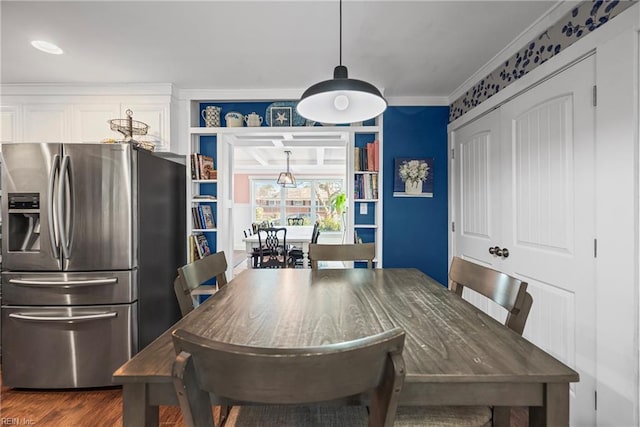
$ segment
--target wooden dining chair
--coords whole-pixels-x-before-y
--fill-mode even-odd
[[[315,347],[281,348],[252,347],[212,341],[180,329],[173,331],[173,342],[177,356],[173,365],[173,382],[186,426],[213,427],[210,393],[221,399],[254,404],[233,407],[227,421],[230,426],[252,425],[269,426],[283,425],[302,426],[308,425],[361,426],[374,426],[393,426],[399,395],[404,382],[405,368],[402,356],[405,334],[401,329],[395,328],[386,332],[352,341]],[[328,405],[329,401],[348,398],[360,394],[370,395],[369,415],[365,406],[344,406]]]
[[[462,297],[463,289],[467,287],[497,303],[507,311],[506,326],[518,334],[522,335],[533,301],[532,297],[526,290],[528,286],[526,282],[498,271],[463,259],[459,257],[454,257],[449,271],[449,289]],[[407,407],[400,410],[397,415],[396,427],[422,426],[427,427],[509,425],[510,407],[460,406],[436,406],[434,407]]]
[[[287,229],[283,227],[270,227],[268,228],[262,228],[258,230],[259,249],[260,253],[259,263],[258,268],[287,268],[288,254],[286,240]]]
[[[224,250],[210,255],[183,266],[178,269],[178,275],[174,282],[174,289],[181,311],[183,317],[193,310],[195,304],[194,297],[196,298],[200,295],[211,295],[227,284],[226,271],[228,266]],[[216,278],[216,285],[205,285],[204,283]]]
[[[505,325],[520,335],[522,335],[533,301],[532,297],[527,291],[528,283],[498,271],[463,259],[459,257],[453,257],[449,275],[450,280],[449,289],[461,296],[465,286],[492,300],[508,311]]]
[[[289,258],[288,261],[289,266],[294,267],[302,267],[304,256],[303,249],[304,248],[300,247],[293,246],[289,248],[288,255]],[[312,232],[310,244],[314,244],[317,243],[320,234],[319,227],[319,221],[315,221]]]
[[[259,260],[260,256],[260,252],[259,248],[252,248],[251,252],[246,255],[251,258],[253,268],[258,268]],[[243,231],[244,237],[245,239],[253,235],[254,234],[253,227],[251,227],[244,230]]]
[[[373,260],[375,257],[375,243],[364,243],[360,244],[309,244],[309,258],[313,269],[318,269],[318,261],[367,261],[367,268],[371,269],[373,265]]]

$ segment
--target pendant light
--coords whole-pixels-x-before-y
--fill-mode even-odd
[[[286,168],[286,172],[281,172],[278,178],[277,183],[281,185],[282,187],[287,188],[296,188],[296,182],[294,177],[290,171],[289,164],[289,160],[291,151],[284,151],[287,155]]]
[[[296,108],[298,113],[307,119],[321,123],[340,124],[359,122],[376,117],[385,111],[387,103],[378,89],[368,82],[348,78],[347,67],[342,65],[342,0],[340,0],[340,64],[334,70],[334,78],[313,85],[304,92]]]

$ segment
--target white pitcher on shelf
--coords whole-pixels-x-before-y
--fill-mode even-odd
[[[244,122],[245,118],[244,117],[241,113],[235,112],[230,112],[225,115],[226,122],[226,126],[229,127],[243,127]]]
[[[248,127],[259,127],[262,125],[263,121],[263,117],[254,112],[244,116],[244,118]]]

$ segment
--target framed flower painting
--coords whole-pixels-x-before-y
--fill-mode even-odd
[[[394,174],[393,197],[433,197],[433,158],[395,158],[394,163]]]

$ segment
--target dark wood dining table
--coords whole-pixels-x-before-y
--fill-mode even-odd
[[[569,425],[569,383],[579,381],[578,373],[478,309],[417,269],[259,269],[250,269],[242,273],[113,373],[114,383],[123,385],[123,426],[158,426],[158,405],[178,405],[170,373],[175,356],[171,336],[172,330],[179,327],[215,340],[237,344],[272,347],[317,346],[356,339],[398,326],[405,330],[406,340],[403,355],[406,365],[406,376],[399,405],[491,405],[497,408],[529,405],[530,425]],[[218,403],[216,396],[212,396],[212,404]]]

